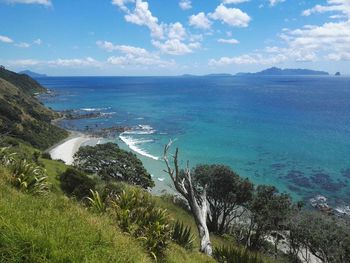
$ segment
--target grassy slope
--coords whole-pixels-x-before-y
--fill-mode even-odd
[[[52,188],[51,194],[44,197],[36,197],[20,193],[6,183],[7,172],[0,168],[0,262],[152,262],[138,241],[121,232],[107,216],[99,216],[92,213],[74,201],[65,197],[60,189],[57,176],[68,167],[64,164],[53,160],[40,159],[47,171]],[[198,262],[209,263],[216,261],[196,251],[188,251],[175,244],[171,244],[166,253],[166,262],[175,263],[185,262],[194,263]],[[22,143],[15,147],[16,152],[29,156],[36,150]],[[177,216],[171,212],[180,209],[169,203],[169,211],[175,220]],[[164,202],[163,208],[167,202]]]
[[[152,262],[136,241],[121,233],[112,223],[109,218],[92,214],[72,201],[61,195],[51,194],[44,197],[36,197],[23,194],[9,186],[0,178],[0,209],[1,213],[0,220],[0,262]],[[0,176],[4,178],[6,172],[0,170]]]

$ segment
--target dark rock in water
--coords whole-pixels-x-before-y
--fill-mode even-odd
[[[342,176],[343,176],[350,179],[350,168],[346,168],[348,169],[343,169],[341,172]]]
[[[342,189],[345,186],[343,182],[337,182],[337,183],[332,180],[330,176],[323,171],[319,170],[321,171],[318,171],[314,172],[310,178],[312,182],[313,183],[319,186],[320,188],[330,192],[338,191]]]
[[[277,163],[273,164],[270,166],[272,170],[278,171],[283,169],[288,165],[281,163]]]
[[[335,75],[336,76],[341,76],[341,73],[340,72],[336,72]]]
[[[285,175],[285,179],[286,179],[295,185],[299,186],[300,187],[311,188],[312,186],[310,181],[309,178],[306,177],[303,172],[296,170],[290,170],[286,176]]]

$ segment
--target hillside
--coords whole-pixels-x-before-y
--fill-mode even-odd
[[[27,75],[32,78],[38,78],[47,77],[47,75],[46,74],[42,74],[38,73],[28,70],[24,70],[24,71],[19,72],[19,74],[23,74]]]
[[[46,89],[34,80],[27,76],[18,74],[4,69],[0,69],[0,134],[7,134],[13,137],[18,138],[31,144],[31,145],[40,149],[45,149],[64,138],[69,134],[66,131],[51,124],[51,120],[57,118],[58,114],[49,109],[44,106],[35,98],[34,93],[39,93],[46,92]]]

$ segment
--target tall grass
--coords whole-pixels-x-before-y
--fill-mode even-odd
[[[19,263],[33,262],[37,263],[87,262],[96,263],[123,262],[153,262],[138,242],[122,233],[107,216],[93,214],[81,206],[61,195],[49,193],[43,198],[22,193],[9,186],[2,178],[7,176],[4,171],[0,170],[0,262]]]

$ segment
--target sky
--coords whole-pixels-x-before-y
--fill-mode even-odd
[[[254,72],[273,66],[284,68],[305,68],[328,71],[332,74],[338,71],[344,74],[350,74],[350,0],[0,0],[0,64],[14,71],[18,71],[26,69],[55,76],[74,76],[167,75]]]

